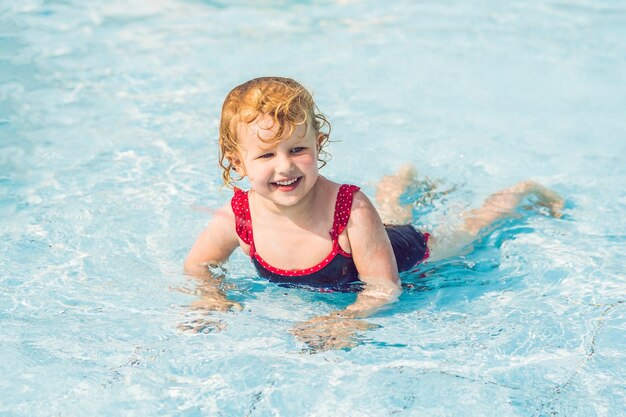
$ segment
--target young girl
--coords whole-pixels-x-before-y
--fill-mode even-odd
[[[428,259],[440,259],[474,240],[482,230],[496,220],[509,215],[527,194],[535,194],[557,213],[563,201],[555,194],[534,182],[524,182],[490,197],[483,206],[467,215],[462,226],[443,249],[436,238],[411,226],[411,208],[400,205],[399,198],[414,177],[411,168],[403,168],[394,176],[384,178],[378,186],[377,201],[380,212],[357,186],[337,183],[319,175],[319,168],[326,163],[321,159],[329,139],[330,124],[317,108],[310,93],[295,80],[279,77],[264,77],[251,80],[233,89],[226,98],[222,110],[219,138],[220,156],[224,182],[229,186],[247,176],[251,190],[245,191],[235,187],[232,200],[219,210],[193,246],[185,262],[185,271],[196,276],[208,276],[207,265],[223,263],[238,246],[249,255],[260,276],[281,284],[299,284],[333,290],[350,288],[355,282],[363,285],[355,302],[342,311],[314,319],[294,331],[302,339],[311,343],[310,329],[327,322],[335,323],[320,333],[334,334],[330,339],[337,341],[337,329],[352,332],[367,326],[351,319],[366,317],[397,298],[401,291],[399,274]],[[205,284],[203,298],[195,305],[211,309],[239,307],[214,286]]]

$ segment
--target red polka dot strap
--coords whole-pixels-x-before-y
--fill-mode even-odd
[[[347,184],[340,185],[340,188],[337,197],[335,207],[333,225],[331,232],[331,236],[334,242],[337,240],[339,235],[344,231],[348,223],[350,217],[353,197],[356,192],[360,190],[358,186]]]
[[[236,231],[238,235],[246,244],[251,245],[253,241],[251,221],[250,213],[249,209],[248,192],[235,187],[233,197],[231,200],[231,205],[236,221]]]

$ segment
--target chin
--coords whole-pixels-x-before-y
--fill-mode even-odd
[[[295,197],[295,196],[291,198],[284,198],[272,199],[272,200],[276,205],[286,207],[290,207],[296,205],[302,200],[302,196]]]

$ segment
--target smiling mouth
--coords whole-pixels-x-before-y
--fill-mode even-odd
[[[282,188],[295,188],[295,187],[299,182],[302,177],[297,177],[299,178],[288,179],[290,180],[278,181],[272,182],[271,184],[277,187]]]

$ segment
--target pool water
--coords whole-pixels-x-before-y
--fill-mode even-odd
[[[626,208],[626,3],[611,0],[475,1],[280,1],[106,0],[81,1],[0,0],[0,393],[0,416],[39,416],[611,416],[624,415],[626,400],[626,225],[623,214]],[[399,301],[366,320],[376,327],[360,334],[353,349],[312,352],[289,332],[296,324],[350,304],[355,294],[323,293],[281,287],[262,281],[241,252],[225,266],[229,297],[245,306],[242,312],[205,313],[190,309],[196,282],[182,274],[182,260],[213,212],[231,197],[220,185],[216,143],[220,104],[230,88],[250,78],[270,74],[291,76],[309,87],[332,124],[331,160],[321,173],[337,181],[358,184],[371,196],[378,178],[405,163],[415,164],[422,179],[436,185],[430,194],[418,188],[404,198],[414,201],[417,226],[433,229],[451,227],[462,211],[480,204],[490,193],[529,177],[561,193],[568,200],[562,219],[554,219],[535,209],[502,224],[465,255],[426,265],[403,278],[405,290]],[[181,330],[195,322],[197,332]]]

